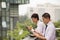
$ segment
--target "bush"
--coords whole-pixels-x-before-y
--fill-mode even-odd
[[[37,26],[35,24],[28,20],[27,19],[27,23],[26,21],[23,23],[21,23],[17,22],[15,29],[11,30],[8,31],[8,35],[15,39],[16,40],[21,40],[30,34],[31,33],[27,30],[26,26],[31,26],[35,28]]]
[[[56,21],[58,22],[54,22],[54,24],[56,28],[60,28],[60,21]]]
[[[56,28],[60,28],[60,21],[56,21],[58,22],[54,22],[54,24]],[[60,40],[60,30],[57,30],[56,32],[56,36],[58,40]]]
[[[10,30],[8,31],[8,35],[15,39],[16,40],[21,40],[29,34],[29,33],[26,29],[25,31],[24,25],[19,23],[18,21],[16,27],[14,30]]]

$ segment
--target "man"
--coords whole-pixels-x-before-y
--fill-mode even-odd
[[[45,27],[44,35],[40,34],[37,33],[33,31],[33,34],[38,38],[42,40],[55,40],[55,27],[53,23],[51,22],[50,15],[49,13],[44,13],[42,16],[43,21],[46,26]]]
[[[33,13],[35,14],[32,14],[31,18],[33,22],[37,25],[37,28],[34,30],[39,33],[43,33],[44,26],[43,21],[42,23],[39,19],[39,17],[37,13]]]
[[[33,31],[37,33],[38,34],[42,34],[41,37],[43,34],[44,25],[43,22],[42,23],[39,19],[39,17],[37,13],[33,13],[31,17],[32,20],[37,26],[38,27],[34,30],[32,27],[28,26],[28,29],[32,31],[33,33]]]

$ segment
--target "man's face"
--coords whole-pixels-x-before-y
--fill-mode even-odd
[[[32,21],[35,23],[38,21],[37,18],[32,18]]]
[[[44,23],[47,24],[50,20],[51,19],[42,17]]]

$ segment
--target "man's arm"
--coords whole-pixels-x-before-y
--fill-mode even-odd
[[[42,34],[35,31],[33,31],[41,36],[44,36]]]
[[[47,40],[46,39],[42,34],[39,34],[35,32],[32,33],[38,38],[43,40]]]
[[[33,28],[32,30],[31,30],[34,36],[40,39],[45,40],[47,39],[42,35],[42,34],[35,31],[34,30]]]
[[[32,31],[33,35],[40,39],[45,40],[47,39],[40,33],[37,33],[33,28],[29,27],[27,28]]]

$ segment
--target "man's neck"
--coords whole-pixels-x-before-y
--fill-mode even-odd
[[[35,23],[37,24],[39,20],[38,19]]]
[[[47,25],[50,21],[50,20],[45,24]]]

